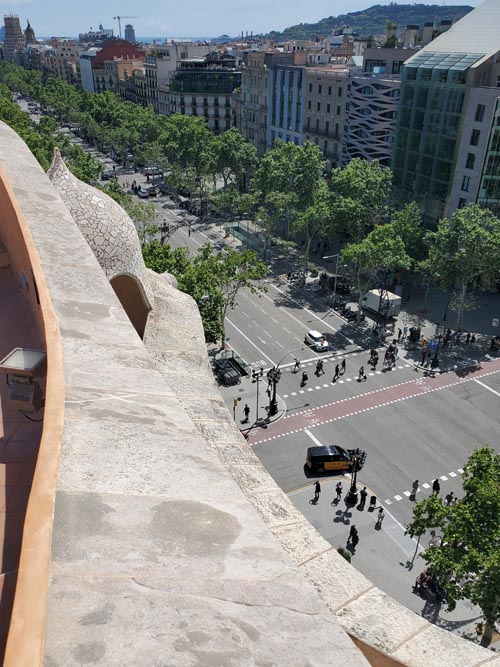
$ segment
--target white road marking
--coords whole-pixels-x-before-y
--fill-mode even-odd
[[[249,315],[244,311],[240,310],[241,313],[248,318],[249,318]]]
[[[444,475],[439,478],[443,481],[447,481],[448,480],[447,476]]]
[[[265,330],[262,330],[264,334],[271,338],[272,338],[271,334]]]
[[[451,472],[447,475],[452,478],[453,478],[457,476],[455,472]]]
[[[431,486],[427,483],[423,483],[422,486],[425,489],[429,489],[430,487]]]
[[[233,323],[227,317],[226,319],[227,323],[231,325],[243,338],[259,351],[260,354],[268,360],[271,364],[273,367],[276,363],[265,353],[247,336]]]
[[[308,429],[304,429],[304,431],[308,436],[315,444],[319,446],[323,446],[323,443],[316,438]]]
[[[486,384],[477,379],[473,380],[478,384],[480,385],[491,392],[492,393],[500,397],[500,392],[497,391],[493,389]]]
[[[266,344],[266,341],[261,338],[258,336],[257,335],[258,340],[263,344]]]
[[[462,475],[464,471],[464,470],[460,468],[456,471],[461,475]]]
[[[284,347],[278,340],[274,341],[282,348],[284,349]]]
[[[397,495],[393,497],[395,498],[394,499],[398,501],[402,500],[402,496],[398,495]]]

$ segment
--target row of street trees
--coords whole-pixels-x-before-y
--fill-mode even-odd
[[[458,211],[449,219],[441,220],[436,230],[424,233],[418,206],[413,202],[399,208],[391,201],[391,171],[377,163],[354,159],[344,168],[336,168],[328,177],[321,152],[317,146],[309,143],[299,146],[278,140],[259,161],[252,145],[233,128],[216,137],[210,132],[203,118],[175,115],[167,117],[120,99],[111,92],[97,95],[84,92],[58,79],[43,79],[40,73],[0,62],[0,79],[5,85],[0,95],[0,117],[8,122],[21,134],[43,166],[48,168],[54,144],[60,145],[72,171],[81,179],[95,185],[101,168],[97,162],[70,142],[65,135],[57,134],[57,122],[51,116],[43,116],[39,128],[35,126],[10,98],[7,90],[23,92],[38,100],[61,121],[68,121],[78,127],[82,136],[102,148],[115,150],[125,162],[130,151],[138,164],[156,164],[168,173],[169,184],[199,195],[200,202],[210,203],[226,221],[240,215],[255,220],[263,238],[265,258],[274,239],[288,252],[295,242],[301,247],[304,267],[307,271],[311,250],[315,244],[337,238],[342,247],[340,265],[347,265],[360,307],[364,293],[373,286],[382,284],[384,276],[411,270],[422,272],[429,281],[446,291],[458,313],[457,328],[462,326],[464,309],[471,306],[471,294],[481,289],[497,288],[500,274],[500,222],[489,210],[474,205]],[[155,219],[152,207],[137,204],[112,181],[104,190],[122,204],[135,220],[145,225]]]

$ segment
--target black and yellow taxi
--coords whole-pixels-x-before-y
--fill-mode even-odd
[[[322,446],[309,447],[307,450],[306,463],[307,468],[312,472],[318,473],[331,471],[340,472],[350,472],[353,468],[353,464],[356,457],[358,463],[357,470],[363,467],[366,457],[366,452],[362,452],[358,449],[346,449],[337,445],[326,445]]]

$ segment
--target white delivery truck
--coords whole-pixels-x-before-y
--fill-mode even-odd
[[[363,297],[363,307],[381,315],[389,319],[397,316],[400,312],[402,300],[401,296],[395,294],[386,290],[372,289]],[[381,299],[381,293],[382,295],[382,303],[380,303]]]

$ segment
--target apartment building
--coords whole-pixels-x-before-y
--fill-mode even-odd
[[[26,44],[26,38],[20,25],[19,16],[11,14],[4,16],[5,35],[4,46],[4,56],[6,61],[14,62],[16,52],[23,50]]]
[[[378,48],[366,48],[364,54],[362,69],[354,68],[350,70],[350,82],[347,123],[343,147],[342,165],[357,157],[370,161],[376,159],[384,166],[390,166],[392,158],[397,113],[401,83],[401,74],[404,62],[417,52],[416,48],[398,48],[394,49]]]
[[[418,52],[404,64],[393,161],[393,179],[395,194],[402,201],[416,199],[422,209],[425,223],[433,227],[440,218],[451,215],[457,209],[475,202],[488,207],[498,213],[500,209],[499,165],[500,161],[499,113],[500,85],[500,5],[497,0],[485,0],[482,4]]]
[[[116,79],[113,68],[108,63],[115,60],[128,61],[138,61],[142,64],[145,55],[136,46],[125,40],[115,38],[111,38],[103,43],[101,47],[93,47],[79,54],[79,67],[80,83],[83,89],[89,92],[102,93],[109,89],[116,90]]]
[[[144,62],[146,81],[146,90],[147,104],[153,108],[157,113],[168,113],[168,85],[180,61],[192,58],[203,58],[209,55],[213,50],[213,45],[207,42],[170,41],[164,44],[155,45],[151,52],[146,55]]]
[[[241,86],[241,69],[234,57],[212,52],[208,57],[181,60],[172,76],[169,86],[167,102],[167,114],[179,113],[194,116],[203,116],[207,121],[209,128],[216,133],[220,133],[234,126],[234,117],[232,100],[234,91]]]

